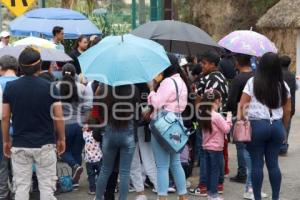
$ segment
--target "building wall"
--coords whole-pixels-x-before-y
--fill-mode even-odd
[[[281,55],[286,55],[290,56],[292,60],[291,67],[291,71],[296,72],[297,49],[297,38],[299,33],[297,29],[261,29],[260,32],[265,35],[272,41],[273,41],[278,49],[278,53]],[[300,57],[298,57],[298,62],[297,64],[299,68],[298,69],[300,70]],[[300,45],[299,44],[298,49],[300,49]],[[299,74],[300,72],[300,71],[298,71]]]

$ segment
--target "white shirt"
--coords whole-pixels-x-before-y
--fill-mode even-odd
[[[6,45],[2,42],[0,42],[0,49],[5,47],[12,46],[10,44]]]
[[[245,93],[251,97],[251,99],[249,107],[247,111],[249,119],[266,119],[270,120],[271,118],[270,114],[269,109],[268,107],[257,100],[254,94],[254,79],[253,77],[249,79],[243,91]],[[272,118],[273,120],[277,120],[282,119],[283,115],[283,109],[284,108],[280,107],[276,109],[272,109]],[[291,98],[290,90],[287,84],[285,82],[285,86],[288,91],[288,98]]]

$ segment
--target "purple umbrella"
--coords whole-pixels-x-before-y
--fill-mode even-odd
[[[239,30],[241,31],[236,31],[232,32],[228,35],[221,39],[218,44],[223,47],[235,53],[240,53],[259,57],[268,52],[270,52],[277,53],[277,49],[274,43],[269,40],[268,38],[263,35],[258,33],[251,30]]]

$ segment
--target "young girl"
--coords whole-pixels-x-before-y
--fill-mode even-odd
[[[207,175],[207,180],[208,200],[224,200],[218,194],[218,181],[221,168],[223,160],[223,154],[224,142],[226,134],[228,134],[232,125],[231,119],[232,117],[230,113],[227,114],[227,119],[225,120],[221,114],[217,112],[221,104],[221,97],[220,93],[216,90],[210,89],[204,93],[201,99],[199,118],[202,129],[203,135],[203,148],[205,152],[206,165]]]
[[[93,195],[95,195],[96,189],[96,179],[99,175],[100,169],[100,162],[102,157],[102,153],[100,149],[100,142],[95,140],[93,136],[93,131],[86,126],[83,130],[83,138],[85,141],[85,156],[86,168],[88,177],[89,189],[88,194]]]

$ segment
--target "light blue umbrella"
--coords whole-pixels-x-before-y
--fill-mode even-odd
[[[34,36],[38,37],[43,36],[47,38],[52,38],[52,30],[54,26],[60,26],[64,28],[65,35],[65,39],[73,39],[78,38],[79,35],[101,35],[101,31],[90,21],[82,14],[78,12],[72,10],[60,8],[42,8],[38,9],[35,9],[28,12],[9,23],[9,27],[12,35],[17,36]]]
[[[114,86],[147,82],[151,80],[162,71],[171,65],[169,60],[163,47],[157,43],[147,39],[140,38],[130,34],[122,36],[110,36],[105,38],[99,43],[82,54],[79,59],[83,74],[90,80],[96,80],[109,85]]]

